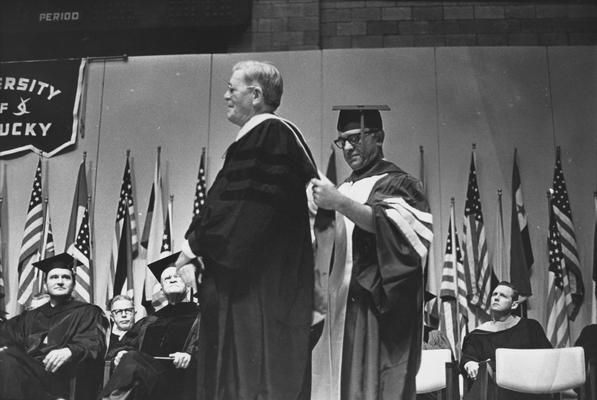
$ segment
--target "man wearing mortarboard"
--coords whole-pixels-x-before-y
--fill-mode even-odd
[[[419,181],[384,158],[382,146],[384,133],[380,110],[388,110],[388,106],[339,106],[338,137],[334,142],[343,153],[345,160],[352,170],[352,174],[337,188],[328,180],[312,179],[314,201],[320,208],[336,210],[336,233],[333,263],[329,279],[328,312],[324,323],[323,334],[313,350],[312,400],[382,400],[391,399],[410,400],[416,397],[415,380],[421,353],[423,292],[423,267],[432,238],[431,217],[428,204]]]
[[[15,400],[39,400],[64,398],[68,396],[70,378],[83,368],[99,367],[103,359],[106,347],[107,320],[101,308],[91,304],[78,301],[72,298],[75,282],[75,259],[68,254],[63,253],[32,264],[44,272],[44,281],[49,297],[49,301],[35,309],[27,310],[6,322],[0,329],[0,398]],[[92,398],[79,395],[85,391],[77,383],[78,393],[77,398]],[[93,389],[88,395],[93,397],[97,393]]]
[[[174,264],[180,253],[175,253],[149,264],[148,267],[160,283],[168,304],[155,313],[137,322],[125,335],[119,345],[109,351],[106,358],[113,360],[115,368],[111,377],[102,391],[102,396],[109,399],[162,400],[194,400],[196,391],[196,363],[195,356],[200,318],[198,305],[187,301],[187,287]]]

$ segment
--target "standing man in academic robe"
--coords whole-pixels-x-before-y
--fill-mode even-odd
[[[309,357],[309,333],[313,304],[313,264],[306,190],[309,180],[317,174],[311,154],[298,128],[291,122],[273,114],[280,104],[283,88],[282,77],[276,67],[266,62],[246,61],[235,64],[224,96],[228,120],[240,128],[235,140],[227,149],[224,164],[211,187],[199,216],[190,224],[177,266],[182,266],[191,259],[202,255],[205,266],[200,299],[202,314],[198,360],[200,400],[293,400],[308,392],[304,387]]]
[[[28,310],[6,322],[0,329],[0,399],[21,400],[39,400],[63,398],[68,397],[69,383],[71,377],[83,366],[91,368],[85,371],[90,378],[94,378],[100,370],[106,348],[106,335],[108,322],[102,310],[94,305],[77,301],[72,298],[75,282],[75,260],[69,255],[64,253],[33,264],[45,273],[44,281],[50,298],[49,302],[35,309]],[[94,399],[97,394],[96,387],[91,387],[89,382],[81,383],[77,381],[77,398],[82,399],[79,393],[89,391],[87,399]]]
[[[338,137],[334,142],[342,151],[345,159],[353,172],[338,188],[326,180],[313,179],[313,199],[319,207],[336,211],[336,234],[334,246],[334,262],[329,279],[328,311],[322,336],[313,351],[312,400],[358,400],[416,399],[415,379],[420,358],[423,322],[422,318],[423,296],[423,268],[432,239],[432,218],[420,182],[384,158],[382,146],[384,135],[380,109],[390,109],[386,106],[340,106],[338,125]]]

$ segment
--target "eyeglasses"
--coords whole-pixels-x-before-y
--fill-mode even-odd
[[[132,308],[128,308],[126,309],[116,309],[111,311],[112,314],[115,315],[121,314],[122,315],[131,315],[134,313],[134,309]]]
[[[227,90],[231,93],[236,92],[234,91],[238,90],[238,86],[234,86],[228,82],[226,82],[227,88]],[[253,85],[245,85],[245,87],[252,90],[256,90],[259,86]]]
[[[352,134],[345,137],[341,137],[334,140],[333,142],[339,149],[343,150],[345,146],[346,142],[349,142],[353,147],[360,144],[361,142],[361,134],[360,132],[358,133]],[[375,131],[366,129],[363,131],[363,135],[375,133],[378,131]]]

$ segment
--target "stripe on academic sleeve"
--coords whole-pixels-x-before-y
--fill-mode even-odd
[[[397,205],[397,206],[385,210],[386,215],[394,222],[407,239],[410,244],[423,260],[427,255],[428,248],[433,236],[431,231],[411,214]]]
[[[397,204],[409,211],[413,214],[421,221],[432,225],[432,214],[427,212],[422,211],[410,205],[402,198],[398,197],[388,198],[384,199],[384,201],[392,205]]]

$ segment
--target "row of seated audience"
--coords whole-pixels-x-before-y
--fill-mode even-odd
[[[97,306],[72,299],[75,281],[73,269],[74,261],[67,253],[34,264],[44,272],[48,295],[40,297],[45,304],[34,306],[1,325],[0,334],[0,400],[52,400],[68,398],[71,378],[83,368],[87,369],[85,376],[97,377],[78,385],[77,394],[78,399],[97,399],[104,357],[111,362],[112,374],[98,397],[105,399],[165,399],[188,400],[196,398],[195,371],[200,313],[196,303],[187,302],[187,288],[174,266],[178,253],[149,265],[150,269],[159,280],[167,300],[167,305],[151,315],[134,323],[134,303],[129,296],[116,296],[109,304],[113,326],[108,336],[109,324],[103,311]],[[481,397],[476,383],[480,364],[486,363],[489,369],[495,368],[495,352],[497,348],[550,348],[551,345],[538,321],[518,317],[513,314],[519,303],[518,290],[508,282],[500,282],[493,291],[491,303],[491,319],[464,337],[460,367],[469,384],[464,399],[476,399]],[[588,325],[582,332],[575,345],[584,347],[587,361],[597,357],[597,325]],[[443,334],[436,330],[426,330],[423,349],[450,348],[450,344]],[[498,389],[496,400],[520,400],[548,398],[544,396],[524,394]]]
[[[43,271],[48,296],[39,296],[35,301],[46,298],[46,302],[2,323],[0,330],[0,400],[58,400],[70,398],[72,378],[76,376],[76,399],[97,399],[105,359],[110,360],[113,368],[110,378],[101,391],[100,397],[108,399],[144,399],[186,400],[195,398],[195,359],[200,314],[197,304],[183,301],[187,298],[187,288],[174,265],[178,253],[148,265],[160,282],[168,304],[153,314],[134,323],[134,304],[128,296],[117,296],[110,302],[111,314],[114,325],[111,331],[105,313],[97,306],[75,300],[72,296],[75,283],[74,260],[69,254],[61,254],[33,264]]]
[[[199,329],[199,306],[193,302],[184,302],[187,294],[186,286],[173,265],[179,254],[175,254],[149,265],[155,276],[159,279],[168,304],[153,314],[137,322],[117,340],[111,341],[106,358],[111,360],[115,368],[110,379],[102,390],[102,397],[134,399],[138,400],[151,399],[164,399],[191,400],[195,398],[195,361],[193,355],[196,355]],[[130,298],[122,297],[113,302],[112,314],[127,314],[132,316],[133,304]],[[172,388],[177,388],[174,395]]]

